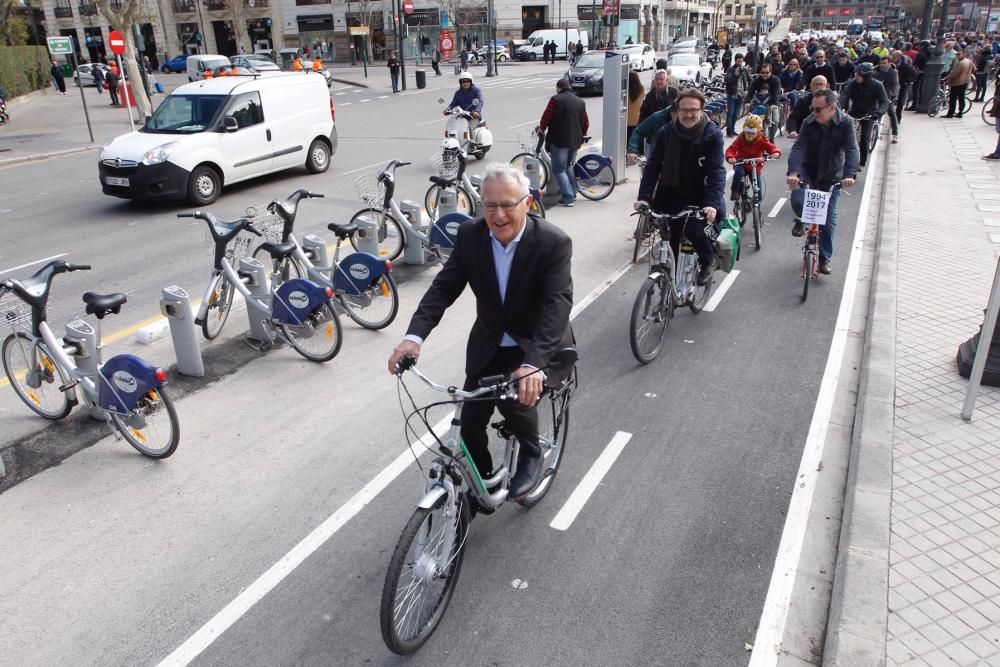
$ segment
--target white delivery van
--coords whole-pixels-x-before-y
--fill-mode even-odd
[[[142,129],[116,137],[99,152],[99,177],[104,194],[129,199],[182,198],[199,207],[215,202],[224,186],[268,173],[302,166],[312,173],[326,172],[338,143],[333,102],[323,77],[317,74],[279,73],[267,77],[232,76],[183,84],[166,97]]]
[[[551,29],[537,30],[531,33],[526,43],[518,48],[515,57],[519,60],[538,60],[544,58],[543,47],[546,42],[556,41],[556,58],[566,58],[566,52],[567,40],[575,44],[582,40],[584,51],[589,48],[588,32],[573,28],[567,29]]]
[[[186,60],[187,75],[190,82],[201,80],[205,78],[204,75],[205,70],[210,69],[215,73],[220,67],[231,68],[231,63],[228,57],[222,55],[212,54],[191,55]]]

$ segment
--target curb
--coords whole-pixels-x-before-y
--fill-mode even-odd
[[[11,99],[7,101],[8,111],[12,111],[25,104],[35,98],[45,96],[48,92],[51,86],[47,86],[45,89],[41,89],[30,92]]]
[[[360,83],[347,79],[340,78],[336,77],[331,77],[331,80],[336,82],[341,83],[352,86],[367,89],[371,87],[366,84]]]
[[[857,413],[855,419],[840,539],[834,576],[823,666],[858,665],[884,665],[886,661],[892,473],[892,459],[896,350],[895,340],[899,189],[899,151],[888,151],[884,172],[885,186],[881,206],[874,281],[870,301]]]
[[[0,159],[0,167],[8,166],[31,161],[37,161],[98,149],[101,147],[95,143],[90,145],[82,146],[45,153],[33,155],[27,155],[4,159]]]

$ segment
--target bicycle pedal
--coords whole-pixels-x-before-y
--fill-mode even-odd
[[[76,380],[73,380],[59,387],[60,392],[64,393],[72,389],[80,383]]]
[[[249,336],[245,336],[244,341],[247,345],[259,353],[263,353],[269,351],[274,347],[274,343],[271,341],[263,341]]]

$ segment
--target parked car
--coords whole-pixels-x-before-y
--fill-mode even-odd
[[[92,64],[90,63],[85,63],[79,65],[73,76],[76,85],[94,86],[94,79],[92,71],[94,67],[100,68],[106,73],[110,70],[106,65],[99,63]]]
[[[670,44],[668,48],[668,56],[677,53],[696,53],[703,57],[707,56],[707,43],[702,39],[691,35],[686,37],[679,37]]]
[[[487,55],[487,46],[483,46],[470,53],[470,58],[473,63],[485,62]],[[502,44],[498,44],[495,51],[495,58],[497,62],[504,62],[510,58],[506,48]]]
[[[603,93],[603,81],[606,53],[601,50],[592,50],[584,53],[568,71],[565,76],[569,81],[573,91],[579,94],[590,92]]]
[[[712,67],[703,56],[692,52],[690,53],[679,53],[669,56],[667,60],[667,73],[679,81],[692,81],[698,83],[704,78],[710,78]]]
[[[120,135],[101,149],[98,166],[100,184],[105,195],[129,199],[186,199],[195,206],[206,206],[217,200],[224,186],[268,173],[304,166],[311,174],[327,171],[338,144],[333,101],[323,80],[315,76],[282,73],[263,77],[225,77],[185,84],[170,92],[140,131]]]
[[[624,53],[628,55],[631,69],[635,71],[641,71],[654,68],[656,58],[654,50],[649,44],[639,43],[621,47],[615,50],[620,53]]]
[[[204,78],[204,71],[209,68],[215,73],[220,67],[231,68],[231,61],[226,56],[215,54],[190,55],[186,61],[186,69],[189,81],[190,82],[201,80]]]
[[[164,62],[160,68],[162,73],[185,72],[186,70],[186,63],[188,56],[185,54],[180,54]]]
[[[281,71],[277,64],[266,56],[258,54],[236,55],[230,58],[233,65],[253,71],[262,72],[276,72]]]

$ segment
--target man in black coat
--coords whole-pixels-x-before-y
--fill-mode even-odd
[[[669,107],[673,103],[676,98],[678,93],[677,89],[668,85],[668,72],[664,69],[658,69],[654,74],[651,90],[646,95],[641,106],[639,114],[639,124],[654,113]]]
[[[825,51],[818,50],[814,53],[813,60],[808,66],[803,69],[806,87],[808,87],[813,77],[818,75],[822,75],[826,77],[828,82],[832,84],[836,79],[834,69],[827,60]]]
[[[577,153],[589,128],[589,121],[585,103],[572,92],[569,80],[562,78],[556,82],[556,94],[550,99],[539,123],[539,129],[545,133],[547,147],[551,157],[552,175],[560,190],[560,204],[564,206],[573,206],[577,192],[574,168]]]
[[[403,341],[395,348],[387,365],[391,373],[404,355],[418,356],[424,340],[439,323],[446,309],[470,286],[476,298],[476,318],[469,335],[466,354],[466,390],[478,387],[478,379],[500,373],[517,381],[518,401],[471,401],[463,405],[461,435],[482,477],[493,472],[486,428],[496,406],[512,432],[518,436],[521,447],[517,469],[508,492],[515,500],[532,492],[541,479],[543,462],[538,442],[538,418],[536,405],[543,388],[543,372],[554,353],[575,343],[568,318],[573,304],[571,267],[572,239],[551,223],[527,214],[530,204],[529,183],[521,172],[507,164],[492,164],[484,172],[482,192],[485,217],[461,224],[452,254],[427,290],[412,318]]]

